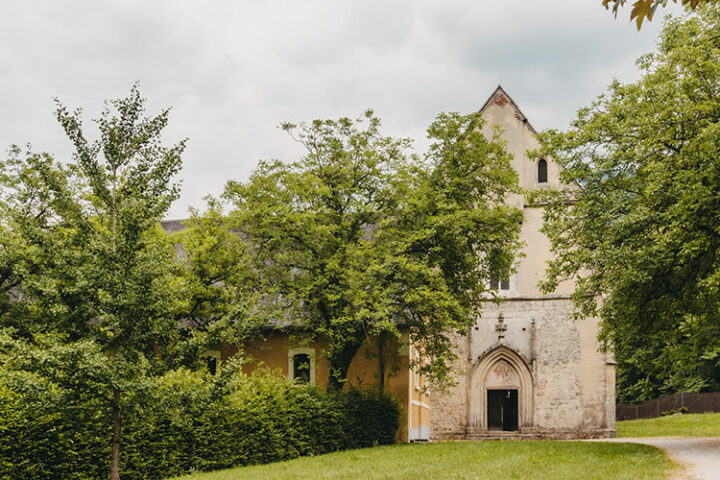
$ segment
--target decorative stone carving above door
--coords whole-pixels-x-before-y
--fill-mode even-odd
[[[487,374],[485,381],[485,388],[488,389],[515,389],[520,388],[520,382],[517,374],[515,368],[505,360],[501,359],[496,361]]]

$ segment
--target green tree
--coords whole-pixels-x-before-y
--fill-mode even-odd
[[[601,340],[614,349],[618,364],[618,397],[621,401],[641,400],[669,392],[711,390],[720,388],[720,156],[720,6],[701,8],[697,16],[666,21],[656,52],[639,58],[638,64],[644,75],[631,84],[612,83],[608,91],[589,107],[581,109],[567,132],[549,131],[540,135],[547,154],[552,156],[564,166],[561,177],[565,184],[579,187],[553,193],[544,199],[549,201],[544,230],[550,238],[557,258],[550,263],[543,289],[551,292],[562,278],[577,277],[574,299],[579,317],[599,315],[602,320]]]
[[[253,309],[259,295],[252,289],[257,281],[247,255],[246,243],[232,228],[223,211],[223,202],[208,196],[205,212],[190,208],[190,217],[182,222],[184,228],[171,235],[171,240],[179,251],[180,265],[186,295],[180,314],[180,326],[187,335],[183,348],[176,351],[179,363],[191,361],[204,353],[207,347],[224,343],[238,345],[257,333],[257,328],[266,324],[255,318],[255,324],[250,322],[248,312]]]
[[[659,6],[666,7],[668,0],[637,0],[633,2],[630,16],[630,20],[635,20],[638,29],[639,31],[644,20],[651,21],[656,11]],[[613,13],[616,17],[620,7],[625,5],[627,0],[602,0],[602,5],[607,9],[612,8]],[[680,4],[691,10],[694,10],[703,4],[713,2],[717,0],[680,0]],[[675,3],[678,3],[678,0],[671,0]]]
[[[76,150],[72,161],[66,167],[56,164],[46,155],[28,155],[24,158],[15,151],[4,165],[2,181],[8,199],[2,203],[2,266],[12,263],[4,258],[12,252],[20,259],[5,277],[13,279],[3,284],[3,323],[16,339],[19,335],[39,350],[34,354],[43,361],[31,362],[25,366],[70,388],[74,384],[79,395],[95,394],[106,405],[112,431],[110,478],[119,479],[123,413],[136,402],[148,377],[166,371],[182,338],[177,319],[186,304],[187,283],[179,272],[173,245],[159,223],[180,191],[172,179],[179,172],[185,140],[166,148],[159,137],[168,120],[168,109],[151,118],[144,117],[144,101],[135,85],[127,98],[108,102],[97,122],[100,138],[91,142],[84,134],[80,110],[70,112],[58,101],[57,118]],[[53,341],[65,344],[54,349],[45,347],[48,337],[44,332],[53,332]],[[52,351],[64,352],[59,358],[48,358]],[[92,358],[92,362],[76,362],[82,356]]]
[[[510,157],[497,137],[489,141],[482,135],[480,115],[441,115],[427,132],[434,142],[424,161],[408,154],[409,140],[381,136],[379,120],[369,111],[360,119],[317,120],[309,124],[286,124],[282,127],[306,148],[306,156],[288,165],[277,161],[261,163],[247,183],[228,182],[225,196],[232,201],[233,228],[246,239],[263,298],[254,314],[282,325],[295,323],[316,338],[328,339],[329,389],[342,389],[352,358],[370,335],[382,338],[398,336],[401,329],[408,329],[415,345],[423,352],[423,372],[438,382],[449,380],[448,372],[453,356],[449,333],[463,333],[477,315],[488,278],[510,268],[517,245],[521,212],[503,204],[506,195],[516,190],[516,176],[510,165]]]
[[[38,308],[34,308],[39,300],[28,295],[28,290],[33,289],[51,288],[51,284],[39,282],[43,272],[51,268],[56,259],[47,253],[55,248],[56,239],[52,234],[51,226],[68,205],[65,196],[74,186],[71,169],[55,162],[48,154],[35,154],[29,151],[24,152],[14,145],[9,151],[7,159],[0,161],[0,320],[3,326],[12,326],[26,335],[43,330],[36,325]],[[17,301],[21,297],[24,301]]]

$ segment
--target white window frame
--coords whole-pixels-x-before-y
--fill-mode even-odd
[[[297,347],[293,348],[290,348],[288,352],[288,381],[295,381],[294,372],[294,356],[300,354],[304,354],[308,355],[310,364],[310,384],[315,384],[315,349],[310,347]]]
[[[498,294],[506,294],[512,292],[514,289],[514,283],[516,273],[514,273],[509,275],[507,280],[508,286],[507,290],[502,287],[503,280],[499,279],[497,280],[498,284],[497,289],[495,289]],[[493,280],[495,279],[490,279],[487,285],[488,289],[493,289]]]
[[[420,372],[421,362],[421,358],[419,350],[416,348],[412,348],[413,355],[413,359],[415,363],[413,370],[413,379],[414,387],[416,391],[421,391],[421,376]]]

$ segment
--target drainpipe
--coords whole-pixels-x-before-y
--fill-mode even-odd
[[[530,341],[531,343],[530,347],[531,347],[530,357],[532,369],[533,369],[533,374],[537,373],[536,372],[536,322],[534,318],[531,321],[531,326],[530,331],[531,337]]]

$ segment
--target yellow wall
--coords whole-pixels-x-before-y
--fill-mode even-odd
[[[407,427],[410,440],[429,440],[430,430],[430,418],[431,412],[430,401],[423,376],[417,374],[412,370],[408,370],[409,408],[408,423]],[[410,356],[417,361],[421,361],[419,354],[411,344],[410,349]]]
[[[299,336],[272,333],[263,338],[251,341],[242,347],[243,354],[248,361],[243,365],[243,372],[250,373],[261,365],[287,378],[289,374],[289,353],[291,349],[301,347],[314,349],[314,376],[316,384],[323,388],[327,385],[329,368],[327,360],[323,354],[327,346],[327,341],[323,340],[310,342]],[[384,392],[395,398],[403,409],[397,441],[408,441],[408,412],[412,413],[410,398],[414,391],[411,385],[413,375],[409,373],[407,338],[406,334],[399,339],[385,342],[384,369],[385,373]],[[378,343],[376,338],[370,338],[358,351],[349,368],[346,385],[363,389],[378,388],[380,381],[380,359],[378,353]],[[227,345],[222,347],[222,359],[226,360],[238,352],[238,347]]]

